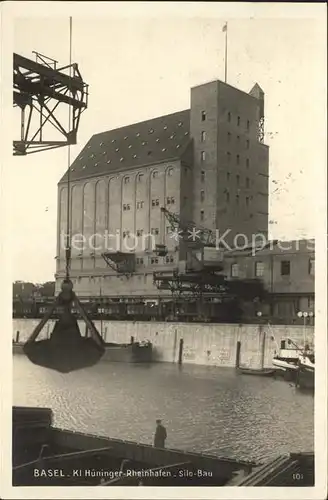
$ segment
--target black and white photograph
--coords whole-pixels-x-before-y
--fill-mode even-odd
[[[1,394],[1,498],[180,498],[307,498],[324,499],[327,491],[327,292],[326,189],[327,173],[326,136],[327,22],[324,4],[200,2],[5,2],[1,7],[1,188],[0,197],[4,235],[0,258],[3,271]]]

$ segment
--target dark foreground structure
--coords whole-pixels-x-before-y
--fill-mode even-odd
[[[267,464],[258,464],[251,461],[236,460],[199,453],[194,453],[171,449],[159,449],[143,444],[59,429],[52,426],[52,411],[48,408],[13,407],[13,486],[109,486],[125,485],[164,486],[217,486],[231,485],[309,486],[314,485],[314,454],[292,454],[278,458]]]

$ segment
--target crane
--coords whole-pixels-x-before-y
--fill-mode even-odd
[[[15,54],[13,63],[14,75],[14,106],[19,107],[21,111],[21,139],[14,142],[14,155],[22,156],[33,153],[64,146],[68,146],[68,164],[67,187],[70,194],[70,145],[76,143],[77,133],[81,114],[87,107],[88,86],[84,83],[78,69],[78,65],[71,62],[72,46],[72,19],[70,16],[70,64],[60,68],[56,67],[57,62],[35,52],[37,58],[36,62]],[[104,341],[91,320],[88,316],[83,305],[75,294],[70,276],[71,247],[70,234],[70,195],[67,199],[66,277],[62,284],[60,292],[28,339],[23,348],[24,352],[32,363],[64,373],[93,365],[98,362],[104,352]],[[36,340],[56,308],[61,310],[60,318],[55,324],[53,331],[49,339]],[[69,114],[68,127],[64,127],[54,113],[60,103],[68,105]],[[44,126],[49,123],[64,136],[64,141],[44,139]],[[72,312],[74,306],[84,321],[90,334],[89,339],[81,336],[77,321]],[[31,126],[33,111],[39,113],[39,121],[36,132],[32,133]],[[28,120],[25,127],[25,108],[29,108]],[[51,109],[50,101],[57,101]],[[65,75],[65,70],[69,70],[69,75]]]
[[[76,63],[71,63],[65,66],[57,67],[58,61],[34,51],[36,61],[14,53],[13,64],[13,101],[14,107],[20,110],[20,140],[13,140],[13,155],[19,156],[61,147],[76,144],[80,118],[83,111],[87,109],[88,103],[88,86],[83,80]],[[72,118],[65,126],[62,113],[60,108],[68,108]]]

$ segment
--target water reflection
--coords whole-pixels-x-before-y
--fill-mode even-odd
[[[167,446],[251,459],[265,458],[274,454],[300,450],[305,451],[313,450],[314,416],[314,400],[310,394],[303,394],[284,381],[265,378],[236,375],[235,369],[196,366],[192,365],[155,364],[150,366],[101,363],[94,367],[64,375],[33,365],[23,356],[14,356],[14,405],[52,406],[55,413],[55,424],[60,427],[106,435],[117,438],[129,439],[152,444],[156,418],[162,418],[168,432]]]

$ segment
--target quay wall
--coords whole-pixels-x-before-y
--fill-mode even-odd
[[[236,362],[237,342],[241,342],[240,357],[240,365],[255,368],[261,366],[262,352],[264,352],[264,367],[270,367],[274,353],[282,338],[290,338],[299,345],[304,345],[304,338],[311,344],[314,340],[314,328],[310,326],[286,325],[212,324],[154,322],[94,321],[95,325],[107,342],[129,343],[132,337],[137,341],[147,340],[151,341],[154,347],[155,360],[159,362],[168,362],[179,363],[179,350],[182,350],[181,361],[187,363],[214,366],[234,367]],[[25,341],[31,333],[40,320],[26,319],[13,319],[13,339],[20,331],[20,340]],[[54,321],[49,321],[38,338],[49,336],[53,329]],[[85,331],[85,323],[81,320],[79,324],[82,335]],[[272,336],[277,341],[272,340]]]

